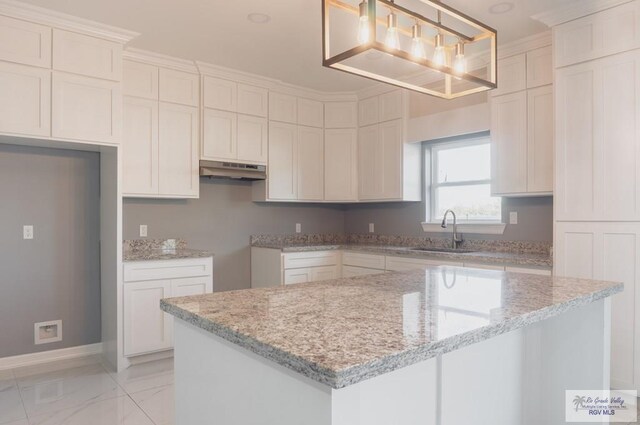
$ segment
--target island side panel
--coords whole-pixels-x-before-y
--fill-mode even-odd
[[[266,424],[289,425],[331,425],[331,389],[214,335],[179,319],[174,319],[175,357],[175,383],[176,425],[210,424],[221,425],[261,425]]]

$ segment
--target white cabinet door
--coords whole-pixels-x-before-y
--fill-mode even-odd
[[[300,269],[292,269],[284,271],[284,285],[303,283],[312,282],[312,273],[311,268],[302,268]]]
[[[207,76],[203,76],[204,94],[204,107],[228,111],[233,112],[237,112],[237,84],[231,81]]]
[[[357,102],[326,102],[325,105],[325,123],[324,121],[325,128],[332,129],[339,129],[356,128],[358,125],[358,107]]]
[[[298,139],[297,184],[297,200],[322,201],[324,198],[324,137],[323,130],[319,128],[298,126]]]
[[[533,88],[541,86],[548,85],[553,83],[553,75],[552,50],[551,46],[547,46],[526,53],[526,59],[527,73],[526,71],[527,88]]]
[[[0,115],[0,132],[39,136],[51,136],[51,74],[49,70],[4,62],[0,62]]]
[[[211,109],[205,109],[203,113],[203,134],[201,150],[201,158],[208,160],[232,160],[237,158],[237,114],[229,112]]]
[[[160,195],[175,197],[197,197],[199,192],[198,130],[198,108],[161,102],[159,109],[159,191]]]
[[[270,122],[269,128],[268,171],[268,196],[270,199],[283,200],[293,200],[297,199],[297,161],[298,159],[297,126],[295,125],[276,122]]]
[[[549,193],[553,192],[554,126],[553,86],[543,86],[527,92],[528,107],[527,112],[528,117],[527,121],[528,131],[527,143],[528,147],[527,156],[528,166],[527,189],[528,193]]]
[[[402,118],[403,114],[403,96],[401,90],[396,90],[379,96],[379,123]]]
[[[492,192],[497,195],[502,194],[508,194],[523,193],[527,191],[527,95],[526,90],[506,95],[491,98],[491,118],[492,162]]]
[[[403,174],[402,165],[403,143],[403,120],[397,120],[384,122],[379,125],[379,150],[377,171],[380,181],[381,199],[389,200],[402,198],[402,184]]]
[[[255,164],[266,164],[268,151],[268,119],[255,116],[244,115],[238,114],[237,121],[237,159],[241,162],[245,162]]]
[[[182,297],[206,294],[213,291],[212,281],[211,277],[195,277],[191,278],[175,279],[171,280],[171,297]]]
[[[333,129],[325,130],[325,200],[336,201],[356,201],[358,196],[357,169],[357,130],[353,129],[347,129],[341,130]]]
[[[380,198],[379,178],[378,161],[377,157],[379,153],[379,128],[377,124],[360,128],[358,136],[358,174],[359,200],[372,200]]]
[[[497,73],[498,77],[498,88],[492,91],[492,96],[499,96],[518,91],[525,90],[527,86],[526,75],[527,77],[526,57],[525,53],[505,58],[498,61]]]
[[[374,200],[380,197],[378,161],[377,157],[379,153],[379,128],[377,124],[365,127],[360,127],[358,137],[358,174],[359,196],[359,200]]]
[[[122,44],[76,33],[57,29],[53,29],[53,69],[102,79],[121,81],[122,77]]]
[[[122,99],[120,83],[58,72],[54,71],[52,83],[52,137],[58,138],[110,143],[119,143],[121,138],[122,114]]]
[[[375,96],[360,101],[358,105],[358,123],[360,127],[371,126],[369,125],[377,124],[379,120],[379,97]]]
[[[263,88],[251,86],[250,85],[238,84],[237,87],[237,113],[267,118],[268,114],[268,90]]]
[[[328,280],[337,279],[339,278],[338,273],[338,266],[325,266],[323,267],[319,267],[311,268],[311,275],[310,277],[312,282]]]
[[[123,195],[149,195],[158,194],[158,128],[159,122],[157,101],[125,96],[124,106],[122,152],[123,176]]]
[[[307,99],[299,98],[297,102],[297,120],[298,124],[304,126],[322,128],[324,123],[324,106],[322,102]]]
[[[46,68],[51,68],[51,45],[52,31],[50,27],[28,22],[23,20],[10,18],[6,16],[0,16],[0,60]]]
[[[190,106],[199,107],[199,75],[170,69],[159,68],[159,97],[160,101],[175,103]]]
[[[155,66],[133,61],[123,60],[123,94],[126,96],[132,96],[155,100],[158,100],[159,93],[158,88],[159,69]]]
[[[342,266],[342,277],[345,278],[355,277],[359,276],[372,275],[384,273],[384,270],[365,268],[361,267],[349,266]]]
[[[153,352],[172,348],[172,317],[160,310],[160,299],[171,297],[171,282],[167,280],[155,280],[157,281],[129,282],[124,284],[124,356],[129,356]]]
[[[269,119],[275,121],[294,124],[297,124],[297,101],[296,97],[279,93],[271,92],[269,95]]]

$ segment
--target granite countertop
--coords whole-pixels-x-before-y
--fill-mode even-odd
[[[162,310],[216,335],[332,388],[341,388],[534,323],[623,291],[623,284],[616,283],[452,267],[428,267],[424,270],[391,273],[279,287],[224,292],[198,296],[161,300]]]
[[[169,248],[165,249],[141,249],[123,250],[123,261],[127,262],[144,261],[169,260],[195,258],[201,258],[212,257],[214,254],[208,251],[185,248]]]
[[[459,253],[424,251],[417,251],[409,247],[349,244],[316,244],[312,245],[271,242],[261,242],[251,245],[255,247],[278,249],[285,253],[330,250],[342,250],[375,254],[392,255],[416,258],[428,258],[455,261],[505,265],[526,266],[545,268],[552,268],[553,261],[550,255],[541,253],[479,251],[464,253]]]

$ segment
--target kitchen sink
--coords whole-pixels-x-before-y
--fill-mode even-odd
[[[441,248],[411,248],[412,251],[426,252],[443,253],[460,253],[460,254],[477,252],[477,250],[465,249],[461,249]]]

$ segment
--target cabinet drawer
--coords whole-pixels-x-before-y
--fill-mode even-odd
[[[207,259],[189,259],[185,260],[155,261],[126,263],[124,266],[124,282],[163,279],[186,278],[188,277],[207,276],[212,274],[212,258]]]
[[[381,255],[373,254],[368,254],[349,252],[345,252],[343,255],[343,264],[345,265],[368,268],[381,270],[385,270],[385,256]]]
[[[383,270],[378,269],[374,269],[362,267],[348,266],[343,266],[342,277],[345,278],[355,277],[359,276],[372,275],[384,273]]]
[[[51,68],[51,28],[25,21],[11,18],[4,16],[0,16],[0,59],[7,61],[46,68]]]
[[[506,267],[502,266],[493,265],[485,264],[465,263],[464,262],[464,267],[467,268],[471,268],[482,269],[491,270],[504,271]]]
[[[284,255],[284,268],[289,269],[311,267],[334,265],[338,264],[338,251],[319,251],[317,252],[312,252],[290,253]]]
[[[531,268],[519,267],[514,267],[508,266],[504,268],[508,272],[533,274],[546,276],[550,276],[552,275],[552,271],[548,269]]]
[[[386,271],[400,271],[421,269],[432,264],[429,260],[423,259],[410,258],[406,258],[387,256],[386,259]]]
[[[311,268],[300,268],[298,269],[292,269],[284,271],[284,284],[286,285],[304,283],[311,281]]]

